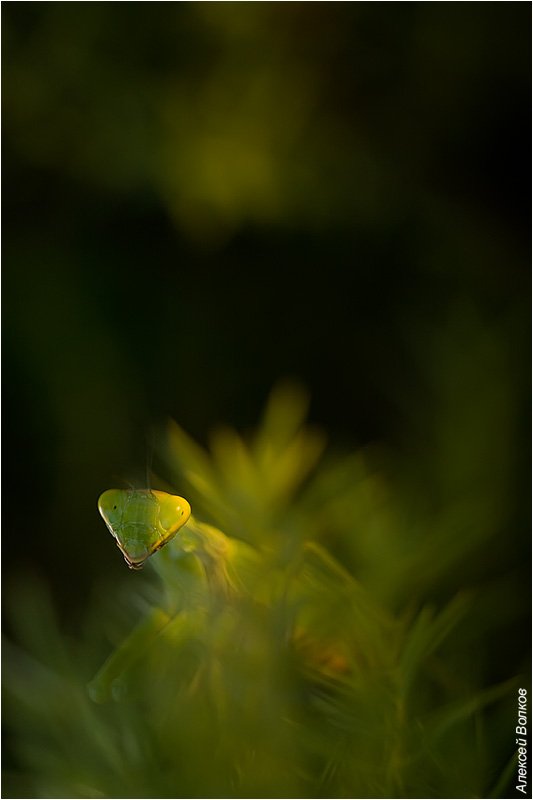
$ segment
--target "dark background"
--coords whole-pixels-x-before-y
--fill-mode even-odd
[[[47,578],[64,613],[77,613],[94,584],[123,575],[123,566],[96,511],[98,493],[125,480],[144,482],[147,432],[170,415],[202,442],[217,423],[253,427],[272,385],[283,376],[298,378],[311,391],[311,419],[327,431],[331,447],[340,451],[379,441],[392,450],[423,493],[446,494],[442,487],[482,469],[488,498],[492,486],[506,486],[499,544],[485,556],[490,569],[523,565],[529,542],[530,232],[530,5],[525,3],[249,3],[11,3],[3,3],[3,142],[4,574],[8,586],[31,571]]]

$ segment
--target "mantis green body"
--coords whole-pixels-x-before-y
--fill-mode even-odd
[[[151,556],[174,539],[174,543],[152,562],[167,591],[166,600],[161,608],[154,608],[104,664],[89,686],[89,691],[94,700],[100,703],[110,696],[119,699],[124,675],[161,634],[175,636],[178,630],[184,635],[196,629],[208,603],[235,593],[250,593],[257,580],[258,559],[256,550],[244,542],[230,538],[216,528],[193,519],[188,501],[181,497],[156,490],[129,490],[109,489],[99,497],[98,509],[131,570],[140,570]]]
[[[319,594],[315,600],[316,587],[333,582],[337,594],[342,594],[343,585],[353,588],[351,579],[314,543],[304,545],[297,564],[292,570],[284,570],[275,553],[263,552],[242,540],[227,535],[217,528],[193,519],[188,501],[181,497],[154,490],[112,490],[103,493],[98,502],[99,511],[130,568],[138,571],[155,552],[164,548],[152,563],[161,580],[164,591],[160,602],[106,661],[88,687],[94,701],[103,702],[109,698],[120,699],[136,663],[159,643],[201,639],[202,635],[216,649],[213,637],[219,629],[228,632],[234,625],[236,639],[240,636],[234,603],[251,619],[262,613],[262,609],[288,607],[293,608],[292,640],[316,662],[315,651],[320,653],[320,669],[331,667],[337,673],[343,671],[346,659],[337,646],[328,642],[327,633],[331,626],[329,613],[322,608]],[[308,628],[324,630],[323,641],[317,647],[315,635],[306,633]]]

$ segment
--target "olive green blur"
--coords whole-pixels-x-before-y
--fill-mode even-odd
[[[515,790],[517,688],[530,688],[530,121],[531,7],[525,3],[136,3],[12,2],[2,4],[3,128],[4,600],[2,797],[138,797],[505,797]],[[163,491],[191,503],[192,517],[139,571],[130,570],[98,513],[97,500],[111,486],[118,492]],[[173,533],[173,509],[164,530]]]

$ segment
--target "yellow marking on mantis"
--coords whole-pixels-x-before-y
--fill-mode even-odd
[[[126,562],[131,569],[141,569],[148,558],[171,540],[189,519],[192,510],[188,501],[181,497],[154,490],[133,490],[109,489],[101,495],[98,502],[99,511],[122,553]]]

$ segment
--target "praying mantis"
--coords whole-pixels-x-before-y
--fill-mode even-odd
[[[140,570],[151,556],[170,542],[180,533],[178,543],[171,554],[166,551],[167,557],[153,564],[165,582],[176,578],[180,559],[191,553],[203,565],[207,582],[213,587],[216,582],[222,588],[235,587],[235,577],[228,568],[228,563],[253,563],[256,554],[253,548],[245,543],[232,539],[213,526],[195,520],[191,515],[191,506],[185,498],[162,491],[146,489],[109,489],[101,495],[98,502],[99,511],[122,553],[127,564],[133,570]],[[174,574],[169,575],[169,566]]]
[[[191,513],[191,506],[185,498],[158,490],[110,489],[101,494],[98,503],[99,511],[130,568],[139,571],[157,551],[162,551],[151,562],[162,581],[167,598],[145,618],[118,649],[113,652],[89,685],[89,691],[94,700],[102,702],[111,697],[119,700],[125,676],[142,655],[150,650],[158,638],[184,639],[198,634],[208,617],[216,625],[221,624],[225,614],[234,625],[233,602],[241,602],[254,613],[260,608],[286,607],[293,644],[321,670],[341,675],[348,670],[347,656],[339,646],[336,635],[329,642],[330,615],[321,600],[320,585],[331,595],[339,596],[340,603],[361,603],[360,590],[354,580],[315,542],[304,542],[297,565],[285,569],[268,554],[241,540],[227,535],[215,527],[196,520]]]
[[[166,599],[160,607],[153,608],[121,645],[110,655],[88,687],[91,697],[99,703],[111,698],[120,699],[125,675],[159,637],[187,637],[202,627],[206,613],[239,594],[256,594],[257,578],[261,563],[258,551],[245,542],[231,538],[216,528],[192,518],[190,504],[182,497],[157,490],[143,489],[109,489],[99,497],[98,509],[130,569],[139,571],[157,551],[164,549],[152,562],[166,590]]]

